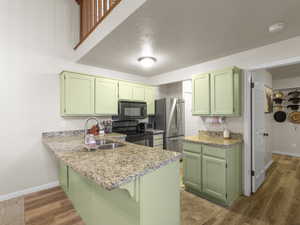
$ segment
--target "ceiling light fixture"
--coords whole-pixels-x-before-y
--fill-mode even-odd
[[[138,58],[138,62],[140,62],[143,67],[147,68],[152,67],[157,60],[157,59],[153,57],[148,56],[146,57],[142,57]]]
[[[280,23],[276,23],[270,26],[269,27],[268,29],[270,33],[274,33],[282,31],[285,27],[286,24],[282,22],[278,22]]]

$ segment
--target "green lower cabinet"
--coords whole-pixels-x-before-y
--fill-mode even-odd
[[[202,170],[201,165],[201,155],[196,153],[188,152],[184,151],[184,158],[183,162],[184,172],[184,183],[190,187],[196,190],[201,192],[202,191],[201,170]]]
[[[67,192],[68,194],[68,185],[69,187],[68,180],[68,166],[67,166],[62,162],[60,160],[59,165],[59,179],[60,185],[66,194]]]
[[[131,182],[113,190],[109,191],[103,188],[88,178],[81,175],[70,168],[67,176],[69,185],[67,194],[77,212],[80,216],[86,225],[164,225],[169,224],[176,225],[180,225],[180,189],[179,160],[139,178]],[[60,168],[60,177],[64,177],[65,171]]]
[[[203,175],[203,193],[214,197],[223,201],[226,201],[227,190],[226,187],[226,161],[223,159],[214,158],[212,157],[203,155],[203,160],[202,158],[203,166],[203,171],[202,169]]]
[[[241,194],[241,184],[242,186],[241,177],[241,146],[237,145],[227,148],[207,146],[207,145],[184,142],[184,183],[187,191],[190,191],[198,195],[207,199],[223,205],[230,206],[234,200],[236,200]]]

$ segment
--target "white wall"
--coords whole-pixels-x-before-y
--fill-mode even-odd
[[[278,153],[290,155],[300,156],[300,126],[296,124],[290,123],[287,119],[285,122],[281,123],[276,122],[272,117],[272,136],[273,134],[272,148],[273,152]],[[277,80],[273,80],[273,88],[275,89],[300,87],[300,76],[298,77],[290,78]],[[289,92],[283,92],[287,94]]]
[[[265,68],[277,65],[290,63],[295,62],[300,62],[300,36],[293,38],[261,47],[249,50],[228,56],[206,62],[188,67],[169,72],[155,76],[151,77],[151,84],[159,85],[172,82],[176,82],[191,79],[192,75],[202,74],[203,73],[232,66],[236,66],[244,70],[252,70],[261,68]]]
[[[186,135],[197,135],[198,131],[201,130],[222,131],[224,130],[224,127],[227,127],[230,131],[238,133],[243,133],[243,117],[235,117],[229,118],[228,116],[225,120],[225,124],[213,124],[207,123],[205,122],[207,117],[199,116],[193,116],[192,113],[192,80],[185,80],[187,81],[183,81],[183,98],[185,99],[186,107],[185,105],[186,110],[185,112]]]
[[[266,137],[266,147],[265,164],[268,165],[272,160],[272,144],[275,137],[273,137],[272,126],[273,115],[272,113],[268,113],[264,115],[265,125],[265,131],[270,134],[268,135],[270,136]],[[273,87],[272,80],[272,75],[266,70],[263,69],[259,70],[253,71],[253,76],[252,78],[254,82],[258,82],[262,83],[266,86],[271,88]],[[263,107],[265,106],[260,106]]]
[[[51,131],[83,128],[83,118],[69,119],[62,119],[59,114],[59,83],[58,74],[63,70],[68,70],[143,82],[144,78],[127,74],[80,65],[70,61],[74,53],[72,47],[78,42],[78,7],[74,0],[2,0],[0,10],[0,23],[3,31],[0,37],[0,102],[1,106],[0,115],[1,121],[0,138],[1,142],[0,159],[0,196],[25,189],[49,183],[57,180],[57,170],[56,162],[52,154],[41,144],[41,132],[46,131]]]
[[[158,98],[172,98],[170,97],[177,98],[182,98],[182,82],[175,82],[177,83],[173,83],[162,85],[161,84],[158,88]]]

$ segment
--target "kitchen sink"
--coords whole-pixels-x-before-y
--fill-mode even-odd
[[[106,150],[112,150],[121,147],[125,146],[125,144],[123,143],[118,142],[110,140],[102,139],[100,140],[96,140],[96,144],[94,145],[85,145],[85,148],[89,151]]]
[[[115,149],[116,148],[125,146],[125,144],[116,142],[114,142],[110,143],[96,146],[98,147],[96,148],[100,150],[104,150]]]

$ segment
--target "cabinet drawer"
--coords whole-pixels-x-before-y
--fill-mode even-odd
[[[201,144],[199,144],[188,142],[183,142],[183,150],[191,152],[200,153],[202,152],[202,149]]]
[[[203,154],[206,155],[215,157],[225,159],[226,157],[226,149],[219,148],[205,145],[203,147]]]
[[[154,139],[153,145],[155,146],[159,145],[163,145],[163,139]]]
[[[154,142],[157,140],[163,139],[163,134],[156,134],[158,135],[153,135],[153,138]]]

